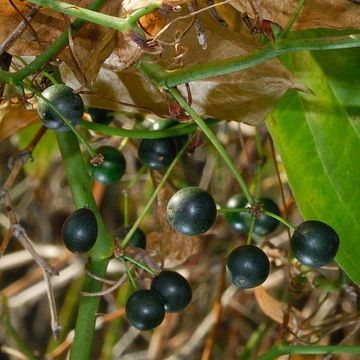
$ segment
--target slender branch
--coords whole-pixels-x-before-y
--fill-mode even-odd
[[[250,208],[221,208],[217,210],[218,212],[223,213],[234,213],[245,212],[249,212]]]
[[[256,66],[276,57],[283,54],[298,51],[323,50],[340,49],[360,47],[360,34],[353,34],[345,36],[321,37],[296,40],[282,39],[275,44],[270,44],[262,49],[249,54],[225,60],[202,64],[184,68],[173,71],[166,71],[158,65],[146,60],[139,61],[137,65],[142,72],[152,79],[157,87],[168,89],[172,88],[178,85],[194,81],[203,80],[212,77],[229,74]]]
[[[144,270],[148,272],[153,275],[157,275],[157,271],[154,270],[144,264],[136,259],[130,256],[124,255],[120,258],[126,260],[134,264]],[[136,286],[135,287],[136,289]]]
[[[301,10],[305,4],[306,0],[300,0],[295,10],[292,14],[289,20],[284,29],[280,35],[280,38],[285,38],[288,34],[299,15]]]
[[[245,196],[250,205],[254,204],[254,200],[244,180],[236,168],[234,164],[221,143],[216,136],[211,130],[204,120],[194,111],[192,107],[188,105],[186,101],[182,96],[176,88],[166,90],[169,91],[168,92],[193,119],[199,127],[205,134],[216,149],[223,160],[229,168],[231,172],[237,181]]]
[[[9,49],[15,41],[25,30],[27,26],[31,20],[37,13],[39,9],[39,7],[37,6],[33,6],[28,13],[13,31],[0,46],[0,54],[1,54]]]
[[[303,345],[286,345],[280,344],[272,347],[271,350],[262,355],[256,357],[259,360],[271,360],[276,358],[282,355],[305,354],[341,354],[345,353],[350,354],[360,354],[360,346],[358,345]]]
[[[150,13],[162,5],[162,1],[154,1],[154,3],[139,9],[135,11],[126,18],[121,18],[104,14],[77,6],[72,4],[60,1],[44,0],[27,0],[28,2],[36,4],[67,15],[76,17],[80,19],[116,30],[122,32],[126,31],[133,27],[141,17]]]
[[[277,220],[283,224],[291,230],[293,231],[297,228],[296,227],[284,219],[280,216],[265,210],[263,210],[263,214],[273,218]]]
[[[81,119],[80,125],[85,128],[98,132],[105,135],[125,137],[137,139],[157,139],[161,138],[178,136],[192,133],[196,131],[198,127],[196,124],[182,124],[166,129],[153,131],[145,130],[132,130],[112,127],[105,125],[82,120]],[[216,119],[207,119],[208,126],[212,126],[220,122]]]

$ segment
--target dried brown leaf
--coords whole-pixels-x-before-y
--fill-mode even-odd
[[[164,261],[164,268],[172,268],[182,264],[192,255],[198,253],[200,249],[201,241],[199,237],[189,237],[175,231],[166,231],[162,232],[151,232],[147,237],[147,250],[155,252],[160,261]]]
[[[276,102],[286,90],[291,89],[306,91],[305,86],[298,82],[290,72],[277,60],[271,60],[264,64],[239,72],[224,76],[220,76],[200,81],[194,81],[189,84],[191,89],[193,107],[200,115],[255,124],[261,122],[271,111]],[[186,52],[181,58],[185,67],[251,53],[259,49],[257,38],[249,34],[238,34],[224,29],[211,18],[207,13],[199,18],[206,34],[208,47],[205,51],[199,44],[196,29],[191,29],[181,43]],[[169,107],[165,99],[149,80],[139,73],[136,69],[131,68],[116,74],[106,70],[100,72],[97,87],[98,93],[112,93],[119,100],[149,109],[161,117],[168,113]],[[164,49],[160,64],[169,69],[174,69],[176,63],[174,59],[175,53],[173,47]],[[120,106],[96,99],[88,99],[93,106],[107,107],[114,110],[121,110]],[[191,20],[189,18],[185,25],[174,25],[175,29],[171,27],[162,40],[173,41],[168,33],[174,34],[176,30],[186,28]],[[179,86],[180,91],[187,97],[185,86]]]
[[[8,104],[7,106],[0,109],[0,141],[1,141],[12,135],[20,130],[25,128],[39,121],[38,115],[36,111],[29,110],[25,110],[23,105],[19,104]]]
[[[301,11],[297,20],[294,25],[293,29],[322,28],[359,28],[360,20],[360,6],[347,0],[314,0],[307,1]],[[259,14],[261,18],[268,19],[279,24],[280,26],[284,27],[294,11],[299,1],[297,0],[286,0],[282,1],[272,0],[262,0],[259,10]],[[231,3],[238,11],[248,13],[250,17],[255,17],[248,0],[234,0]]]
[[[288,305],[287,304],[276,299],[269,294],[262,286],[257,286],[254,290],[255,297],[258,304],[263,313],[279,324],[283,324],[284,319],[284,315],[286,311]],[[287,326],[291,329],[295,330],[299,327],[299,323],[303,320],[302,314],[296,309],[292,307],[290,310],[289,319]]]
[[[78,65],[68,46],[59,54],[59,58],[65,62],[82,82],[84,81],[82,73],[86,73],[86,80],[89,84],[94,81],[101,66],[117,45],[117,32],[108,28],[88,23],[74,37],[74,45],[73,49],[79,61]],[[35,30],[37,37],[35,37],[33,32],[29,26],[8,51],[11,55],[39,55],[44,49],[58,38],[64,31],[68,30],[69,25],[64,16],[57,12],[45,9],[41,9],[31,22],[31,26]],[[13,31],[22,19],[22,18],[9,3],[8,0],[0,0],[0,20],[1,26],[0,39],[0,43],[4,41]],[[115,0],[110,0],[101,8],[101,12],[110,15],[119,16],[121,3]],[[30,6],[22,1],[16,0],[14,2],[24,16],[28,11]],[[73,0],[68,2],[77,6],[87,7],[91,1],[89,0]],[[78,69],[80,64],[82,69]]]

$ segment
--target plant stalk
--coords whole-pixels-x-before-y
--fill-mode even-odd
[[[308,354],[313,354],[311,355],[320,354],[360,354],[360,346],[356,345],[301,345],[289,345],[279,344],[273,346],[270,351],[269,351],[264,354],[257,357],[258,360],[270,360],[275,359],[281,355]]]
[[[89,258],[89,268],[90,272],[95,274],[99,277],[105,277],[108,259],[112,254],[114,245],[112,236],[107,231],[101,218],[91,191],[91,181],[84,162],[76,136],[70,131],[56,133],[59,147],[63,160],[66,176],[70,187],[75,205],[78,208],[86,206],[94,212],[98,223],[98,235],[97,240],[93,248],[88,252]],[[80,300],[78,316],[76,321],[75,336],[70,355],[70,359],[89,359],[91,352],[93,342],[96,314],[100,301],[100,297],[82,297]],[[89,276],[86,276],[83,291],[90,292],[99,292],[102,288],[102,283]]]

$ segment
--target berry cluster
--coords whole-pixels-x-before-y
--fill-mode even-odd
[[[140,330],[150,330],[160,325],[164,318],[166,312],[178,312],[184,309],[190,303],[192,296],[192,291],[190,285],[184,277],[175,271],[162,271],[153,279],[151,284],[150,289],[137,290],[131,294],[126,303],[126,316],[129,322],[135,327]]]
[[[150,330],[162,323],[166,312],[179,312],[191,302],[192,292],[187,280],[175,271],[163,271],[153,279],[149,290],[138,290],[131,295],[126,304],[126,314],[129,321],[133,326],[141,330]],[[206,191],[191,185],[176,192],[169,201],[166,209],[168,221],[175,230],[187,236],[195,236],[203,234],[213,226],[217,216],[217,208],[213,197]],[[339,238],[335,230],[325,223],[315,220],[307,220],[295,229],[290,241],[292,253],[301,264],[312,267],[322,267],[333,260],[339,248]],[[277,228],[280,211],[276,203],[269,198],[258,198],[251,206],[243,194],[235,194],[227,201],[227,209],[240,209],[224,213],[225,217],[233,232],[244,235],[249,234],[248,239],[250,243],[252,233],[258,236],[264,236],[271,233]],[[38,113],[45,126],[58,132],[69,131],[69,126],[77,126],[85,112],[82,98],[65,85],[57,84],[46,89],[38,99]],[[268,277],[270,269],[270,262],[264,251],[257,246],[248,243],[232,250],[226,261],[232,283],[239,288],[246,289],[261,285]],[[62,228],[62,235],[65,246],[74,253],[85,253],[93,247],[96,241],[98,230],[97,220],[93,212],[87,208],[81,208],[69,215]],[[180,149],[187,140],[187,135],[157,139],[143,139],[138,147],[138,157],[141,163],[152,170],[164,170],[172,163]],[[93,179],[104,184],[111,184],[121,179],[126,169],[125,158],[119,150],[110,146],[102,146],[97,149],[97,153],[102,155],[101,161],[89,166],[89,173]],[[87,109],[93,121],[107,124],[112,121],[113,115],[98,109]],[[141,229],[137,229],[129,240],[129,244],[142,249],[146,248],[146,238]],[[178,125],[176,121],[166,120],[155,123],[152,130],[160,130]],[[115,238],[122,239],[128,232],[131,227],[122,227],[116,231]]]

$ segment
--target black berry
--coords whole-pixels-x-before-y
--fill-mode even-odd
[[[62,230],[62,238],[67,249],[75,253],[84,253],[90,250],[95,244],[98,232],[98,227],[96,218],[94,214],[91,209],[85,208],[81,208],[76,210],[68,216],[63,225]]]
[[[111,123],[114,117],[114,113],[111,111],[99,108],[98,108],[91,107],[86,110],[87,112],[90,116],[92,121],[96,123],[107,125]]]
[[[214,224],[217,213],[217,209],[214,200],[210,194],[204,190],[197,187],[186,187],[176,192],[169,201],[167,207],[167,216],[170,223],[176,230],[186,235],[191,236],[198,235],[206,232]]]
[[[291,238],[291,247],[294,257],[303,264],[312,267],[321,267],[331,262],[335,257],[338,250],[340,241],[338,235],[334,229],[328,225],[320,221],[314,220],[308,220],[299,225],[294,232]]]
[[[151,285],[151,289],[160,295],[164,302],[165,310],[168,312],[177,312],[182,310],[190,303],[192,296],[192,291],[190,286],[186,279],[180,274],[176,272],[172,271],[163,271],[154,278]]]
[[[161,297],[155,292],[151,290],[138,290],[131,294],[126,303],[125,309],[127,318],[131,325],[135,327],[140,330],[150,330],[160,325],[164,318],[165,314],[165,310],[163,301]]]
[[[234,285],[242,289],[253,288],[263,283],[268,277],[270,269],[270,263],[267,256],[259,247],[252,245],[243,245],[233,250],[228,257],[227,266],[231,274],[231,279]]]
[[[133,234],[130,238],[128,244],[133,246],[136,247],[144,249],[146,248],[146,237],[144,233],[140,228],[136,228],[135,232]],[[122,241],[125,237],[131,228],[133,226],[125,226],[127,227],[122,227],[115,231],[115,237],[120,241]]]
[[[139,146],[138,153],[139,160],[147,167],[153,170],[163,170],[167,168],[172,162],[175,158],[177,153],[177,147],[175,141],[171,138],[164,138],[160,139],[148,139],[142,140]]]
[[[49,87],[42,92],[42,96],[49,100],[54,107],[66,118],[70,121],[73,126],[76,126],[82,118],[84,111],[84,104],[82,98],[78,95],[73,93],[73,90],[64,84],[57,84]],[[42,98],[38,97],[37,111],[41,120],[46,127],[58,131],[66,131],[71,130],[63,120]]]
[[[233,231],[242,234],[248,234],[252,217],[248,212],[227,212],[225,216]],[[256,218],[254,226],[254,233],[258,235],[263,236],[270,233],[275,230],[278,225],[278,221],[275,219],[264,214],[262,214],[257,217]],[[251,208],[245,197],[241,194],[236,194],[229,199],[227,204],[227,208]],[[258,198],[256,203],[262,204],[264,210],[271,212],[277,215],[281,214],[279,209],[277,205],[273,200],[266,198]]]

